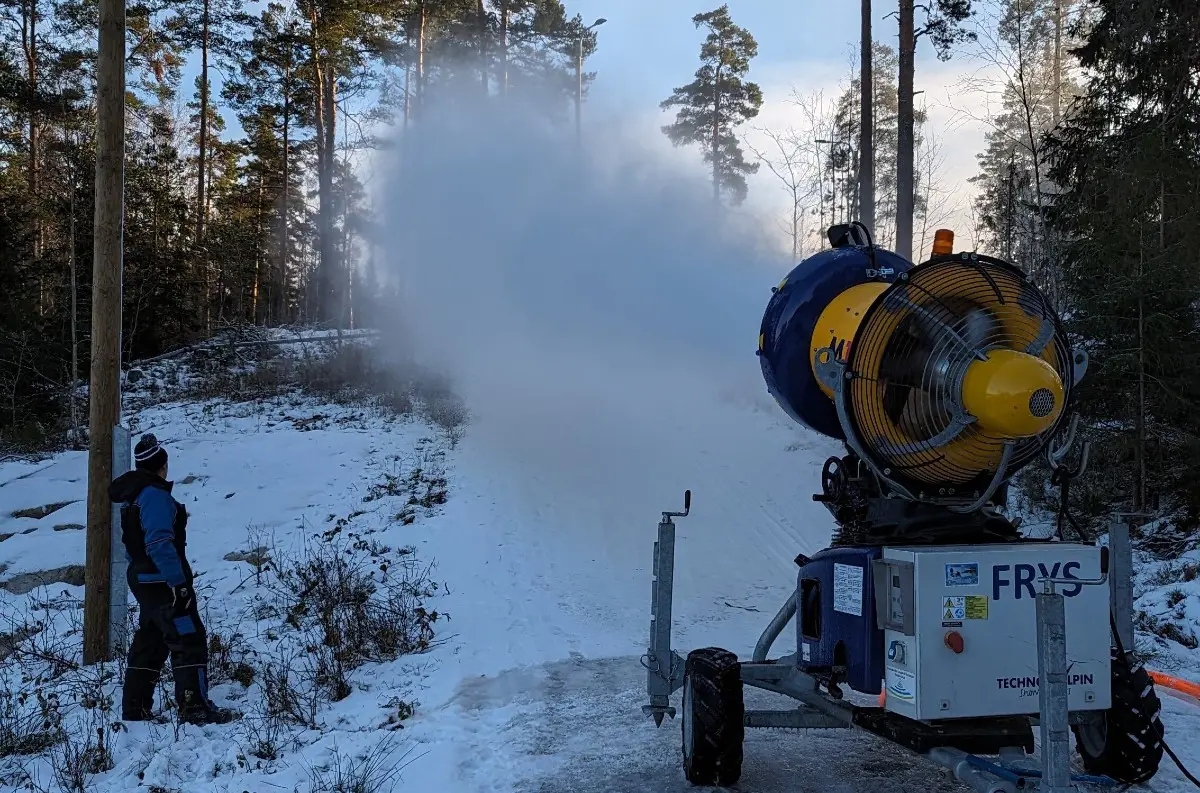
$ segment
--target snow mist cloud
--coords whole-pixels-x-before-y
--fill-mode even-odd
[[[527,111],[457,106],[415,124],[386,168],[379,205],[387,236],[385,270],[399,282],[404,298],[396,309],[423,360],[450,373],[474,416],[471,440],[506,460],[536,468],[560,486],[620,488],[624,498],[641,490],[663,495],[662,476],[654,468],[694,449],[730,411],[729,401],[769,405],[754,353],[761,316],[773,286],[788,268],[786,259],[734,213],[714,211],[710,186],[701,173],[686,173],[641,146],[619,121],[598,119],[590,108],[581,148],[571,126],[552,128]]]

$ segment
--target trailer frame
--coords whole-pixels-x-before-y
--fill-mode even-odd
[[[1014,793],[1036,789],[1044,793],[1071,793],[1078,785],[1116,785],[1110,778],[1071,774],[1070,726],[1095,717],[1092,712],[1071,712],[1068,706],[1065,601],[1057,586],[1069,584],[1109,585],[1115,630],[1124,647],[1133,647],[1132,552],[1128,525],[1119,514],[1109,524],[1107,553],[1102,552],[1102,576],[1093,580],[1041,578],[1035,606],[1040,685],[1038,714],[957,719],[941,723],[917,722],[879,707],[854,705],[801,669],[795,652],[769,661],[772,646],[796,614],[796,594],[794,590],[763,631],[749,661],[739,662],[742,685],[780,694],[797,701],[797,708],[744,710],[745,728],[824,729],[862,729],[922,755],[948,770],[957,779],[979,793]],[[650,642],[641,664],[646,668],[649,702],[641,708],[657,725],[677,715],[669,697],[684,686],[684,659],[671,645],[676,533],[676,520],[690,514],[691,490],[685,492],[683,511],[664,511],[658,525],[652,570]],[[1035,766],[1026,754],[1033,751],[1032,726],[1040,728],[1041,758]],[[982,758],[986,754],[999,755],[999,763]]]

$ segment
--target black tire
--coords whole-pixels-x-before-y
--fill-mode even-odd
[[[692,784],[702,786],[728,786],[736,783],[741,775],[743,757],[744,723],[744,704],[740,668],[736,654],[717,648],[692,650],[685,663],[681,725],[685,776]]]
[[[1133,664],[1114,648],[1112,652],[1112,701],[1110,709],[1098,715],[1094,721],[1073,727],[1078,752],[1088,773],[1107,776],[1122,784],[1142,784],[1154,777],[1158,771],[1164,751],[1163,745],[1164,727],[1160,719],[1161,705],[1152,680],[1141,664]]]

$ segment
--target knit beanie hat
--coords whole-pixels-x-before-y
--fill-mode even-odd
[[[135,465],[137,469],[152,472],[157,472],[167,465],[168,459],[167,451],[162,447],[154,434],[146,432],[138,441],[134,449]]]

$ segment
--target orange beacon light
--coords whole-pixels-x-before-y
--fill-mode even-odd
[[[932,255],[945,255],[953,252],[954,232],[948,229],[940,229],[935,232],[932,250]]]

